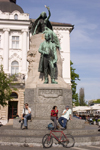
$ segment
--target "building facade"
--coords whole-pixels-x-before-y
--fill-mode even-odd
[[[16,0],[0,0],[0,66],[2,63],[5,72],[9,75],[17,74],[17,80],[13,82],[16,82],[17,91],[13,91],[12,96],[13,96],[13,100],[5,107],[4,108],[0,106],[0,118],[2,117],[5,122],[5,124],[9,120],[14,118],[17,113],[20,117],[23,109],[24,101],[24,99],[25,79],[27,79],[28,67],[27,56],[27,52],[29,49],[29,41],[31,34],[30,36],[29,29],[30,23],[29,14],[25,13],[24,12],[22,8],[20,6],[16,5]],[[61,47],[60,54],[61,52],[62,64],[62,75],[66,83],[70,84],[71,86],[70,71],[70,33],[73,29],[73,26],[70,24],[65,24],[61,23],[51,22],[54,31],[57,35],[60,41]]]

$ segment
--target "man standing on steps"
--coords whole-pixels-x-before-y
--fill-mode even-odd
[[[23,110],[22,118],[24,122],[24,128],[22,129],[27,129],[27,120],[30,120],[31,118],[31,108],[29,108],[28,103],[25,103],[25,108]]]
[[[69,119],[72,120],[71,116],[72,112],[70,108],[69,110],[69,106],[66,106],[62,114],[62,115],[58,120],[59,123],[62,127],[62,129],[66,129],[66,126],[67,122]]]

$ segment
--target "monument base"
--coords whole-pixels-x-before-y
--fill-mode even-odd
[[[39,84],[41,85],[36,85],[36,88],[26,88],[25,91],[25,103],[28,103],[32,110],[32,117],[35,118],[43,118],[50,119],[50,114],[53,107],[54,106],[56,105],[57,106],[59,111],[59,115],[61,115],[63,110],[67,104],[71,109],[72,107],[72,96],[71,89],[67,87],[67,83],[66,86],[66,87],[62,85],[56,84]]]
[[[25,103],[28,103],[32,110],[32,122],[29,121],[28,124],[29,128],[32,129],[46,129],[46,128],[50,122],[53,122],[50,119],[51,111],[53,107],[53,106],[57,106],[58,110],[58,117],[60,117],[62,113],[65,108],[66,104],[67,105],[72,109],[72,93],[70,88],[69,85],[66,84],[66,86],[62,84],[58,85],[60,84],[39,84],[41,85],[37,85],[36,88],[26,88],[25,91]],[[72,121],[68,121],[67,127],[69,128],[67,129],[79,128],[83,128],[84,126],[84,121],[80,121],[79,119],[73,118],[73,120]]]

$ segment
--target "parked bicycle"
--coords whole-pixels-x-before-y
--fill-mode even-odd
[[[63,146],[64,147],[69,148],[74,146],[75,142],[74,137],[72,135],[68,134],[64,134],[64,132],[62,131],[52,130],[51,129],[50,134],[48,134],[44,135],[44,136],[42,140],[42,144],[44,148],[48,148],[52,147],[53,142],[53,138],[55,138],[58,142],[58,144],[62,144]],[[55,133],[55,132],[58,133],[60,133],[60,136],[56,136]]]

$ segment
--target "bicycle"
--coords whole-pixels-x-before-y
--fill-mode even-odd
[[[64,147],[69,148],[74,146],[75,142],[74,137],[72,135],[68,134],[64,134],[64,132],[62,131],[52,130],[51,129],[50,134],[48,134],[44,135],[43,139],[42,140],[42,144],[44,148],[48,148],[52,147],[53,141],[53,136],[58,142],[58,144],[62,144],[63,146]],[[55,132],[61,133],[59,134],[61,135],[57,137],[54,133]]]

